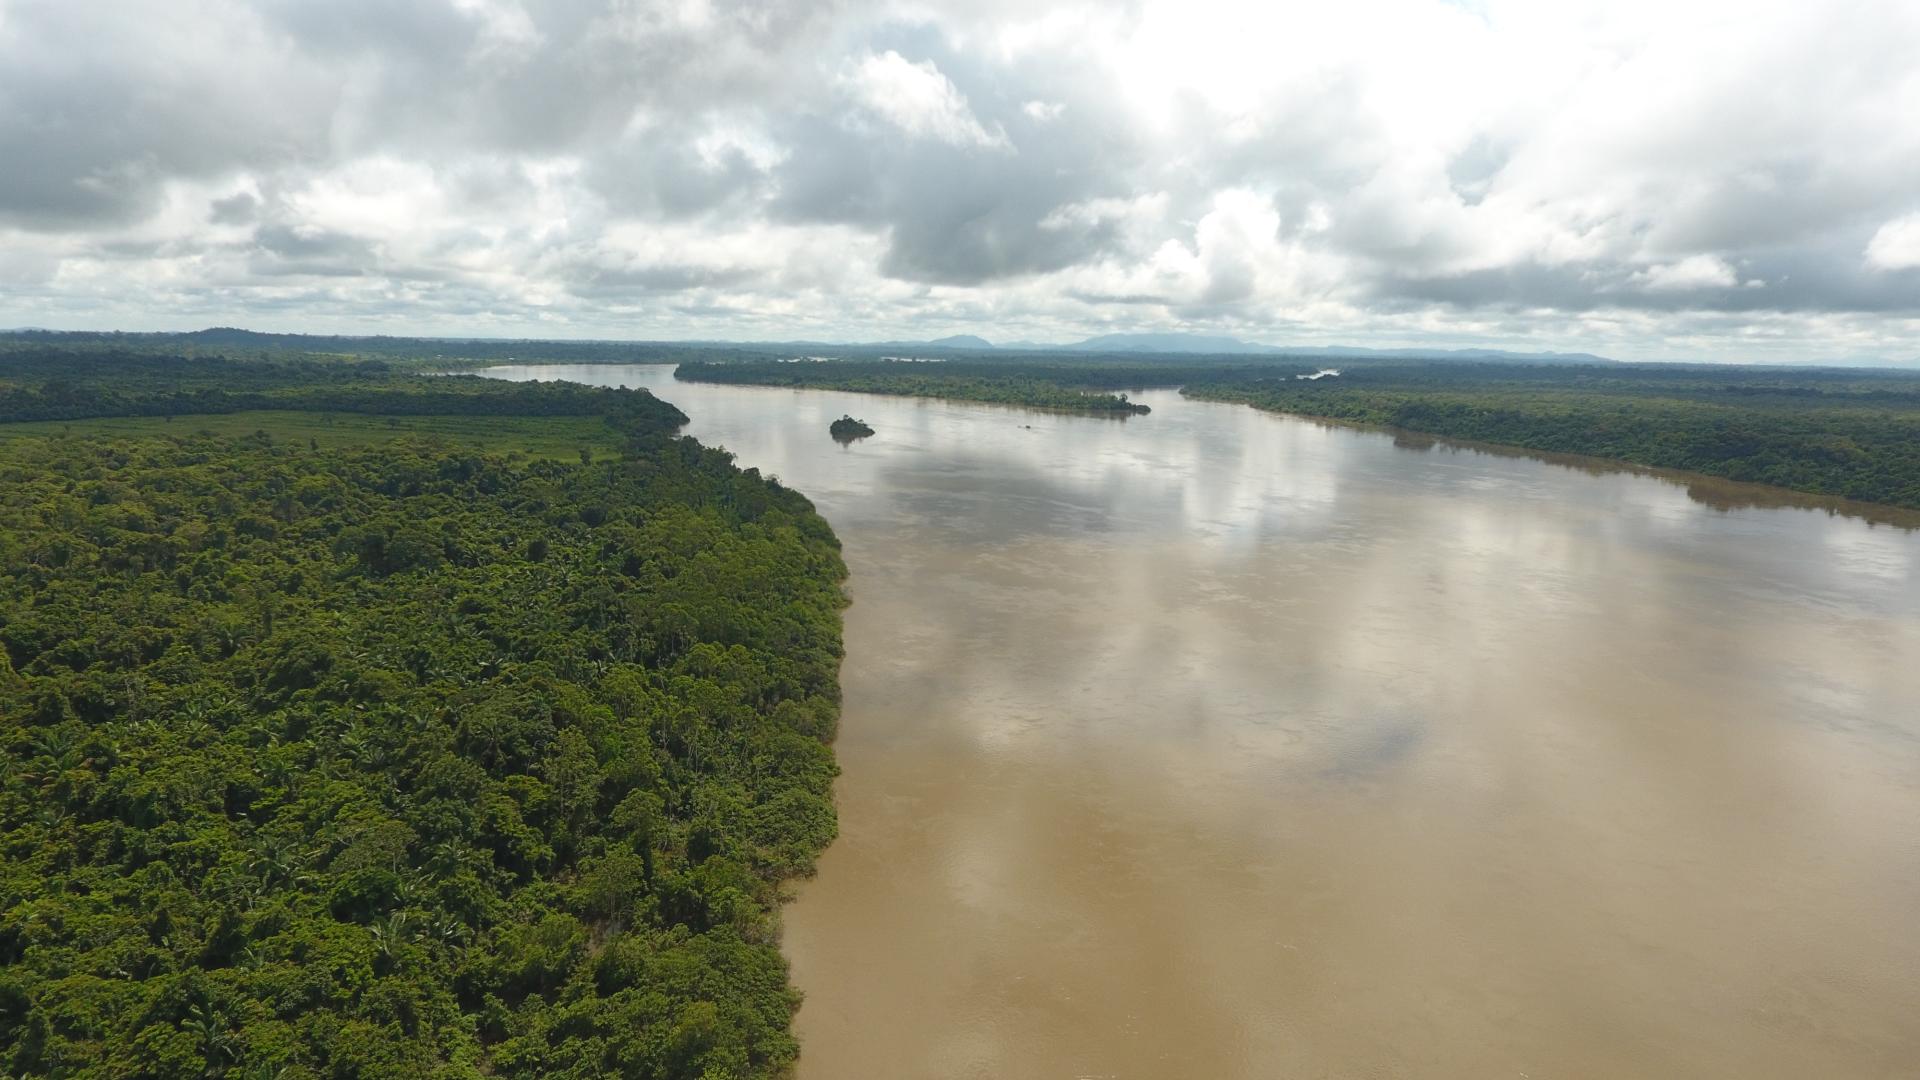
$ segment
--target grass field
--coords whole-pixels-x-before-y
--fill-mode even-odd
[[[483,447],[492,452],[519,451],[532,458],[576,460],[584,447],[597,459],[617,457],[622,439],[601,417],[393,416],[287,411],[251,411],[226,414],[181,415],[170,419],[159,417],[129,417],[0,424],[0,444],[13,439],[101,435],[135,438],[196,435],[244,436],[263,431],[276,440],[324,446],[360,445],[405,437],[439,438],[453,444]]]

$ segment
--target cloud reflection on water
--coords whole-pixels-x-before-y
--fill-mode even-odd
[[[811,495],[842,536],[852,571],[839,794],[844,834],[788,916],[788,949],[804,990],[802,1076],[1313,1075],[1868,1075],[1920,1057],[1920,942],[1908,931],[1920,901],[1920,664],[1920,534],[1828,512],[1702,500],[1715,486],[1439,445],[1148,393],[1154,413],[1125,423],[865,395],[676,384],[665,369],[582,368],[567,377],[648,384],[693,416],[691,432]],[[866,417],[877,436],[842,449],[826,433],[843,411]]]

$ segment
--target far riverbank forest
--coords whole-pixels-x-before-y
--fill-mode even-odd
[[[679,377],[699,381],[844,390],[973,401],[1123,418],[1147,411],[1124,395],[1133,390],[1179,388],[1192,398],[1548,453],[1574,454],[1920,510],[1920,372],[1884,369],[1479,360],[1017,351],[920,345],[903,358],[893,346],[804,346],[826,357],[796,356],[793,345],[638,342],[631,343],[315,337],[217,329],[183,335],[0,333],[0,420],[61,420],[104,415],[148,417],[157,425],[176,415],[310,412],[314,420],[276,425],[292,430],[363,428],[370,407],[415,417],[449,407],[435,400],[449,393],[499,392],[400,377],[412,372],[468,370],[494,363],[677,363]],[[577,388],[551,387],[546,401],[515,406],[556,418],[578,414]],[[356,403],[355,387],[372,379],[408,396],[399,402]],[[543,452],[580,435],[558,420],[547,426]],[[5,374],[8,367],[41,374],[39,388]],[[415,420],[414,429],[450,427],[445,419]],[[100,363],[114,366],[114,379],[96,377]],[[1303,378],[1330,367],[1338,376]]]
[[[1900,371],[1827,368],[1772,368],[1663,364],[1545,364],[1462,361],[1248,360],[1220,357],[1163,361],[1051,357],[913,363],[878,361],[682,363],[680,377],[701,381],[826,388],[1056,407],[1063,401],[1123,401],[1124,390],[1179,387],[1187,397],[1551,453],[1577,454],[1920,510],[1920,375]],[[1327,367],[1340,374],[1309,378]]]
[[[0,416],[0,445],[0,1073],[12,1076],[209,1078],[780,1077],[796,1058],[790,1020],[798,1002],[776,942],[780,882],[807,871],[836,830],[831,800],[843,575],[837,540],[804,497],[675,432],[686,417],[644,392],[398,375],[372,362],[97,353],[84,363],[34,352],[0,357]]]

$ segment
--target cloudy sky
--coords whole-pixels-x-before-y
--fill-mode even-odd
[[[224,323],[268,330],[549,336],[873,339],[975,332],[992,339],[1070,340],[1104,331],[1189,330],[1281,343],[1426,344],[1582,349],[1618,356],[1775,359],[1920,355],[1920,2],[1419,0],[878,3],[790,0],[0,0],[0,326],[181,329]]]

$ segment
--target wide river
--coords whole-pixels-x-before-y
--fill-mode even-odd
[[[689,432],[809,495],[840,535],[850,569],[838,799],[842,833],[785,913],[785,945],[800,988],[801,1080],[1353,1078],[1909,1078],[1920,1074],[1920,532],[1804,506],[1744,505],[1721,489],[1405,440],[1147,392],[1154,413],[1122,422],[867,395],[681,384],[666,366],[509,368],[496,374],[648,387],[692,416]],[[876,436],[842,448],[826,430],[845,411],[871,422]]]

